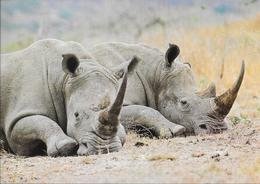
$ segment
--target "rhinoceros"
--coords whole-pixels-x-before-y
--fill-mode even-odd
[[[107,69],[95,61],[87,52],[81,44],[74,42],[67,42],[51,39],[37,41],[26,49],[12,53],[1,55],[1,138],[5,140],[12,152],[21,155],[27,155],[27,156],[46,153],[51,156],[64,156],[74,154],[83,155],[118,151],[124,143],[126,134],[123,126],[119,123],[118,118],[121,108],[126,88],[127,78],[127,72],[133,69],[138,60],[134,57],[129,62],[127,61],[111,70]],[[121,84],[119,84],[119,78],[123,78]]]
[[[244,76],[244,61],[242,64],[239,76],[234,85],[223,94],[216,96],[216,88],[213,82],[207,89],[201,91],[197,91],[194,76],[190,64],[183,61],[178,57],[180,50],[178,46],[174,44],[170,44],[165,54],[156,48],[152,48],[143,44],[131,44],[115,42],[113,43],[105,43],[94,46],[88,50],[92,56],[96,58],[99,63],[108,68],[112,68],[116,65],[120,64],[122,60],[127,60],[133,55],[137,56],[140,60],[135,72],[129,79],[125,98],[122,110],[121,119],[123,125],[129,129],[142,127],[154,135],[160,137],[171,137],[186,134],[216,133],[227,129],[227,125],[225,121],[225,117],[229,112],[235,100]]]

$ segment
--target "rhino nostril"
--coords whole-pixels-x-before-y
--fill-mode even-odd
[[[180,101],[182,105],[186,105],[187,103],[187,101],[182,99],[181,101]]]
[[[201,124],[198,126],[202,129],[207,129],[207,128],[206,124]]]
[[[78,112],[75,112],[74,115],[76,118],[80,115],[79,114]]]
[[[84,144],[80,144],[78,149],[77,152],[78,155],[88,155],[88,152],[87,145],[85,142]]]

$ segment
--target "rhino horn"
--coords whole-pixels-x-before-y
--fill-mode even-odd
[[[100,113],[99,120],[103,125],[110,125],[117,126],[119,122],[118,118],[120,113],[124,98],[127,85],[127,79],[128,71],[131,71],[135,66],[138,61],[139,60],[135,57],[132,58],[132,59],[124,70],[124,73],[123,78],[117,93],[116,97],[114,101],[107,109]]]
[[[242,61],[242,63],[239,76],[236,81],[231,88],[226,91],[226,92],[219,96],[217,96],[214,100],[215,104],[215,108],[214,110],[220,114],[224,116],[226,116],[229,112],[236,98],[242,82],[243,80],[244,75],[245,67],[244,61]]]
[[[205,90],[198,92],[197,91],[197,95],[203,98],[217,97],[216,96],[216,88],[215,83],[212,82]]]

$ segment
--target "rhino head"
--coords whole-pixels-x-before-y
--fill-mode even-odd
[[[123,127],[119,122],[119,116],[125,94],[127,82],[127,73],[133,70],[134,67],[138,61],[135,57],[129,62],[125,62],[120,68],[117,67],[115,71],[107,69],[96,63],[79,60],[74,54],[64,54],[62,64],[63,70],[67,75],[64,86],[64,93],[66,101],[67,121],[67,134],[79,143],[78,155],[85,155],[117,151],[122,148],[123,144],[124,144],[126,135]],[[119,86],[118,81],[121,77],[123,79]]]
[[[212,83],[206,90],[199,92],[196,91],[195,83],[190,64],[181,62],[176,58],[179,54],[180,51],[177,45],[171,44],[165,55],[165,63],[163,63],[160,75],[160,81],[157,87],[159,90],[156,101],[158,110],[169,120],[177,124],[183,125],[187,129],[187,133],[195,134],[208,133],[217,133],[227,129],[227,125],[225,121],[225,117],[229,112],[237,96],[244,74],[244,63],[243,61],[238,78],[231,88],[219,96],[216,96],[216,86]]]

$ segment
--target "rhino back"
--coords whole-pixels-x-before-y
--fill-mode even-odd
[[[148,64],[150,68],[151,66],[152,65],[156,65],[162,60],[164,56],[162,52],[155,48],[152,48],[142,44],[130,44],[118,42],[112,42],[110,43],[106,43],[100,44],[95,46],[89,50],[93,57],[97,59],[99,63],[109,68],[111,68],[124,62],[127,60],[129,60],[134,56],[136,56],[141,59],[140,65],[136,66],[140,69],[143,67],[147,67]]]
[[[26,49],[13,53],[1,55],[1,128],[5,133],[7,137],[9,136],[12,128],[18,120],[24,117],[34,115],[41,115],[46,116],[59,123],[64,130],[66,127],[66,111],[64,107],[64,101],[62,93],[62,83],[64,79],[64,74],[61,66],[62,54],[67,53],[75,53],[79,58],[86,57],[84,48],[81,45],[74,42],[67,42],[51,39],[41,40],[36,42]]]
[[[128,80],[126,95],[124,104],[131,104],[144,105],[148,106],[153,107],[155,106],[154,101],[153,86],[157,69],[159,64],[163,61],[164,54],[157,49],[146,46],[142,44],[131,44],[116,42],[112,43],[105,43],[97,45],[89,50],[91,54],[99,63],[108,68],[112,68],[126,61],[126,60],[130,60],[133,56],[137,56],[140,60],[135,70],[138,74],[131,75]]]

